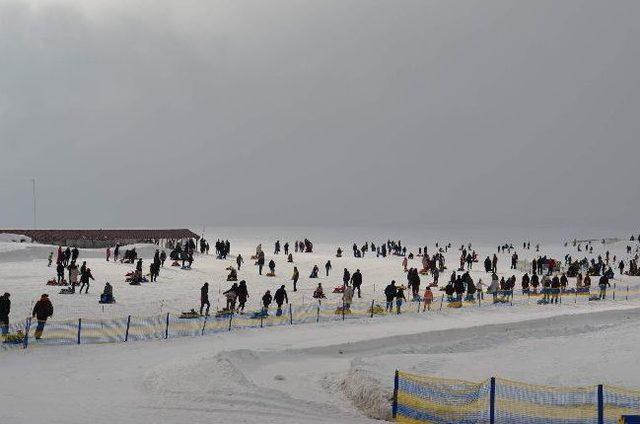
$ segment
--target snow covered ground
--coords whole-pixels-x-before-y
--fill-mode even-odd
[[[64,423],[243,422],[251,423],[362,422],[388,418],[393,372],[396,368],[415,373],[480,381],[492,375],[535,383],[555,385],[577,385],[603,383],[640,388],[640,371],[636,361],[640,319],[640,298],[633,295],[629,301],[620,298],[605,302],[569,301],[557,306],[543,306],[523,301],[508,305],[476,307],[334,322],[242,330],[208,336],[119,344],[67,346],[35,346],[31,349],[0,352],[3,386],[0,392],[0,423]],[[163,269],[158,283],[132,288],[121,278],[132,266],[104,262],[102,250],[81,250],[98,281],[88,295],[63,296],[43,284],[53,271],[46,267],[47,246],[16,244],[16,248],[0,248],[0,291],[11,291],[14,304],[12,319],[27,315],[32,303],[43,291],[51,294],[58,318],[141,315],[195,308],[203,281],[225,288],[226,262],[198,255],[192,271]],[[418,246],[448,239],[422,238],[418,232],[403,236],[333,232],[312,235],[313,230],[296,231],[295,235],[264,229],[237,233],[212,232],[207,237],[212,244],[218,236],[231,239],[232,254],[242,253],[248,262],[238,277],[247,280],[253,309],[264,290],[289,282],[292,267],[281,254],[276,258],[278,278],[259,277],[249,258],[260,240],[269,260],[273,242],[309,238],[315,242],[315,253],[293,255],[302,276],[299,293],[291,296],[291,302],[309,302],[317,281],[305,279],[314,263],[321,267],[330,257],[334,267],[331,278],[320,278],[326,291],[341,281],[342,268],[361,269],[364,277],[364,298],[382,300],[382,288],[392,279],[405,283],[400,257],[353,259],[350,244],[400,237],[415,254]],[[447,257],[450,268],[456,267],[460,241],[472,241],[481,259],[495,252],[498,243],[511,241],[519,249],[524,239],[479,238],[485,242],[451,238],[454,247]],[[574,248],[551,238],[541,243],[541,253],[560,258],[567,252],[578,258]],[[118,304],[101,311],[96,300],[104,281],[113,282]],[[626,260],[625,241],[604,245],[594,242],[594,256],[607,250]],[[617,283],[634,291],[640,287],[639,278],[623,277]],[[499,273],[510,276],[508,254],[501,254]],[[342,259],[334,257],[338,244],[346,251]],[[145,260],[151,257],[154,248],[141,248]],[[517,249],[522,260],[537,253]],[[476,279],[485,274],[478,269],[471,274]]]

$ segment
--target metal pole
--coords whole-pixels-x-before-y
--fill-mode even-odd
[[[32,183],[33,203],[33,228],[37,230],[37,212],[36,205],[37,207],[36,200],[36,180],[37,179],[33,178],[31,179]]]
[[[393,402],[392,407],[392,416],[395,420],[397,413],[397,402],[398,394],[399,378],[399,374],[398,370],[395,371],[394,382]]]
[[[598,418],[597,420],[598,424],[604,424],[604,411],[603,390],[603,386],[604,385],[600,384],[597,387],[597,406]]]
[[[127,325],[126,329],[124,342],[126,342],[128,341],[129,329],[130,329],[131,315],[129,315],[127,319]]]
[[[490,414],[489,420],[491,424],[495,424],[495,377],[491,377],[490,382],[490,405],[489,416]]]
[[[207,321],[208,315],[205,315],[201,335],[204,335],[205,330]]]

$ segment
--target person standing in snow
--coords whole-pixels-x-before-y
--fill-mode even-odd
[[[285,285],[283,285],[275,292],[274,297],[274,299],[277,305],[277,311],[278,309],[277,315],[281,315],[282,313],[282,306],[285,301],[288,305],[288,296],[285,287]]]
[[[238,303],[238,311],[242,313],[244,310],[247,299],[249,296],[248,291],[245,280],[241,280],[239,284],[237,289]]]
[[[71,286],[72,292],[73,293],[75,292],[75,288],[78,284],[78,280],[79,272],[78,267],[76,264],[72,264],[68,266],[69,284]]]
[[[291,278],[293,282],[293,291],[296,292],[297,290],[297,283],[299,279],[299,272],[296,266],[294,266],[292,278]]]
[[[607,287],[610,287],[609,278],[605,275],[604,275],[600,277],[598,285],[600,290],[599,297],[600,300],[604,300],[606,297],[606,291]]]
[[[204,314],[203,313],[204,306],[206,305],[206,310],[205,315],[209,315],[210,304],[208,294],[209,286],[208,282],[205,282],[203,286],[201,288],[201,298],[200,315]]]
[[[256,265],[257,264],[259,272],[259,275],[262,275],[262,269],[264,265],[265,261],[264,254],[261,250],[258,258]]]
[[[89,268],[85,268],[81,274],[80,279],[80,284],[81,282],[79,293],[81,293],[86,284],[86,289],[85,293],[88,294],[89,286],[89,280],[94,280],[94,278]]]
[[[328,278],[331,269],[332,267],[331,261],[329,260],[328,260],[325,265],[326,275]]]
[[[9,292],[5,292],[0,298],[0,327],[2,336],[7,336],[9,329],[9,317],[11,305],[10,296]]]
[[[223,294],[226,298],[226,309],[229,311],[235,311],[236,299],[237,299],[238,291],[238,287],[237,283],[234,283],[230,289],[224,292],[223,293]]]
[[[59,285],[64,278],[64,272],[65,268],[62,261],[57,264],[56,272],[57,270],[57,279]]]
[[[344,268],[343,277],[343,285],[346,286],[349,284],[350,278],[351,276],[347,268]]]
[[[354,290],[351,286],[346,286],[343,293],[343,307],[345,311],[350,310],[350,308],[353,298],[354,294]]]
[[[262,299],[263,309],[263,313],[267,313],[267,312],[272,301],[272,296],[269,290],[267,290],[263,296]]]
[[[363,281],[362,276],[362,275],[359,269],[358,268],[351,277],[351,281],[353,288],[354,294],[357,289],[358,298],[361,298],[361,286]]]
[[[433,300],[433,294],[429,286],[427,286],[423,295],[423,312],[427,311],[425,310],[430,310],[430,306]]]
[[[242,256],[240,255],[242,254],[238,254],[238,256],[236,258],[237,270],[239,271],[241,268],[241,266],[244,261]]]
[[[385,310],[390,313],[393,309],[393,302],[396,296],[397,291],[397,287],[395,285],[395,280],[394,280],[388,285],[387,285],[384,291],[386,299],[386,308]]]
[[[53,315],[54,310],[52,305],[49,299],[48,294],[43,294],[40,299],[35,305],[31,316],[37,319],[37,324],[35,332],[35,337],[38,341],[42,336],[43,331],[46,324],[47,319]]]
[[[397,314],[401,314],[401,307],[404,299],[406,302],[406,298],[404,294],[404,286],[401,286],[397,288],[396,297],[395,295],[396,305],[396,312]]]

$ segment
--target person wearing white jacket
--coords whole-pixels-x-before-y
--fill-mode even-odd
[[[354,293],[354,291],[352,287],[347,285],[344,289],[343,296],[344,309],[349,311],[351,305]]]

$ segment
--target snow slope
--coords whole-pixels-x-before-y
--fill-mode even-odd
[[[12,383],[0,392],[0,421],[4,423],[46,422],[57,423],[113,423],[180,423],[238,422],[253,423],[362,423],[372,421],[367,415],[383,419],[388,411],[394,368],[454,378],[481,379],[493,375],[539,383],[568,385],[591,384],[604,381],[629,387],[640,387],[640,370],[636,365],[636,349],[640,336],[635,330],[640,322],[640,309],[623,307],[619,310],[565,315],[560,308],[546,309],[546,318],[532,320],[532,313],[497,314],[492,317],[493,324],[478,325],[470,316],[449,318],[431,330],[419,316],[407,315],[394,320],[349,321],[339,326],[328,324],[249,330],[212,336],[126,344],[69,346],[9,352],[2,358],[3,380]]]

